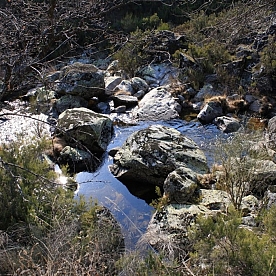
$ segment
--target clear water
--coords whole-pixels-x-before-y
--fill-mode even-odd
[[[143,200],[136,197],[129,192],[126,186],[116,179],[109,171],[108,166],[113,163],[112,158],[106,154],[103,163],[99,169],[95,173],[82,172],[76,175],[76,179],[79,184],[79,188],[76,194],[76,199],[82,194],[87,200],[91,198],[100,204],[110,209],[116,219],[121,225],[122,231],[125,237],[126,249],[133,249],[141,236],[145,231],[149,221],[154,211],[153,207],[149,205]],[[182,120],[174,120],[169,122],[141,122],[134,126],[120,127],[115,126],[115,134],[112,141],[109,145],[108,150],[122,145],[129,135],[138,130],[143,129],[153,124],[162,124],[176,129],[196,142],[201,149],[205,152],[209,165],[212,163],[212,146],[216,137],[222,133],[213,125],[203,126],[197,122],[186,122]]]

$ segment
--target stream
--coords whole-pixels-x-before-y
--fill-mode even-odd
[[[154,208],[141,199],[131,194],[125,185],[116,179],[110,172],[108,168],[113,162],[113,158],[106,154],[102,164],[98,170],[93,173],[83,172],[76,174],[76,179],[79,184],[79,187],[75,194],[76,199],[82,196],[88,200],[91,198],[98,203],[110,209],[116,220],[120,223],[125,240],[126,249],[134,249],[137,242],[146,229],[149,221],[154,211]],[[121,127],[115,126],[115,134],[111,142],[108,147],[107,151],[115,147],[121,146],[128,137],[134,132],[154,124],[160,124],[177,129],[184,135],[194,140],[205,153],[210,166],[213,158],[212,146],[216,137],[222,133],[213,125],[208,125],[204,126],[197,122],[188,122],[178,119],[167,122],[140,122],[134,126],[129,126]]]
[[[126,186],[116,179],[110,172],[108,166],[113,163],[113,158],[106,153],[100,166],[95,173],[81,172],[76,175],[76,180],[79,185],[78,189],[75,193],[76,200],[82,196],[88,201],[91,199],[95,202],[108,208],[112,213],[117,221],[120,223],[125,240],[125,247],[130,250],[134,249],[139,239],[147,229],[148,223],[155,209],[143,200],[131,194]],[[184,135],[194,140],[197,144],[205,153],[209,166],[213,163],[214,156],[213,151],[214,142],[217,137],[225,135],[213,125],[203,125],[196,121],[189,122],[179,119],[169,121],[162,121],[154,122],[146,121],[137,122],[133,125],[123,126],[114,126],[114,136],[107,149],[107,152],[113,148],[122,146],[125,140],[134,132],[146,128],[151,125],[156,124],[160,124],[177,129]],[[15,105],[14,115],[10,116],[1,117],[0,125],[1,129],[0,136],[0,143],[5,143],[17,140],[18,134],[23,135],[25,139],[34,135],[41,136],[44,132],[49,133],[49,126],[41,122],[47,121],[47,116],[43,114],[30,116],[41,121],[36,121],[19,115],[23,113],[19,112],[18,101]],[[3,109],[1,113],[6,113]]]

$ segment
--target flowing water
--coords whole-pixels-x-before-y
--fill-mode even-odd
[[[110,209],[114,216],[121,225],[124,236],[127,249],[133,249],[136,243],[145,231],[149,221],[154,211],[153,207],[149,205],[143,200],[138,198],[130,193],[125,185],[116,179],[109,171],[108,166],[113,163],[112,158],[106,154],[103,163],[97,171],[93,173],[83,172],[77,174],[76,179],[79,184],[79,187],[76,193],[76,198],[83,196],[88,200],[91,198],[95,200],[101,205],[105,206]],[[188,122],[181,120],[173,120],[169,122],[141,122],[134,126],[119,127],[115,126],[115,134],[112,141],[109,145],[108,150],[122,145],[129,135],[138,130],[143,129],[153,124],[160,124],[171,127],[176,129],[186,136],[194,140],[205,153],[210,166],[213,157],[212,148],[215,138],[222,133],[213,125],[203,126],[197,122]]]

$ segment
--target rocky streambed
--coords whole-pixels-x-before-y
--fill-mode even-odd
[[[79,184],[79,188],[76,192],[76,197],[83,195],[88,199],[90,198],[95,199],[102,205],[110,209],[117,220],[121,224],[124,235],[127,248],[134,248],[141,237],[146,231],[149,222],[155,209],[149,204],[158,196],[155,192],[155,185],[149,186],[142,183],[135,183],[134,186],[131,180],[129,185],[125,185],[112,174],[109,167],[113,165],[113,158],[106,153],[102,165],[98,168],[96,172],[91,173],[87,172],[81,172],[77,174],[76,179]],[[116,126],[114,136],[109,145],[107,151],[117,148],[122,146],[129,136],[138,131],[146,129],[150,126],[164,126],[176,129],[186,136],[197,141],[198,145],[206,154],[208,162],[211,164],[213,156],[212,146],[217,136],[222,134],[214,125],[204,126],[197,122],[186,122],[182,120],[175,119],[170,121],[153,121],[141,122],[134,126]]]
[[[198,214],[212,215],[218,212],[226,212],[231,203],[230,194],[225,191],[215,189],[214,185],[220,174],[210,174],[213,157],[214,142],[218,136],[228,136],[244,127],[249,120],[246,116],[236,116],[240,109],[251,105],[256,99],[248,96],[241,98],[237,94],[225,97],[211,84],[207,84],[198,91],[178,81],[177,69],[170,63],[152,64],[141,70],[141,76],[124,80],[113,61],[107,69],[100,69],[91,64],[83,64],[75,62],[48,76],[49,86],[45,87],[40,86],[30,91],[22,98],[34,101],[38,119],[33,120],[31,110],[26,113],[27,107],[16,107],[8,112],[2,109],[2,141],[9,141],[13,134],[19,132],[32,135],[31,126],[26,123],[32,119],[36,137],[40,137],[46,132],[52,140],[53,148],[48,154],[50,159],[60,165],[68,165],[70,173],[74,173],[77,183],[76,198],[82,195],[97,201],[110,209],[115,217],[121,224],[128,249],[134,247],[143,235],[143,241],[158,249],[169,245],[178,250],[167,250],[176,254],[186,254],[187,236],[187,228]],[[254,224],[255,213],[263,201],[263,197],[269,195],[268,201],[273,205],[275,193],[276,166],[274,162],[274,149],[275,117],[271,116],[268,125],[268,140],[258,145],[259,150],[268,151],[270,157],[259,164],[253,175],[252,182],[259,182],[264,179],[257,191],[248,189],[241,201],[246,221]],[[161,209],[156,211],[149,205],[157,196],[155,192],[156,187],[160,188],[161,195],[166,202]],[[198,117],[188,122],[182,119],[184,114],[194,114]],[[46,112],[40,112],[41,106],[46,107]],[[265,125],[260,124],[259,128],[265,129]],[[274,112],[272,107],[269,112]]]

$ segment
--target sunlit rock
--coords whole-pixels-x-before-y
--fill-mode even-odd
[[[76,62],[67,66],[62,69],[60,79],[56,82],[55,89],[56,92],[61,95],[68,94],[80,96],[86,99],[89,99],[93,97],[100,97],[100,96],[104,97],[105,93],[104,85],[104,73],[92,64],[85,64],[78,62]]]
[[[222,117],[218,117],[213,121],[216,126],[225,133],[230,133],[238,131],[240,129],[241,125],[238,119],[232,118],[234,117],[220,116]]]
[[[154,121],[161,120],[167,120],[174,119],[179,117],[179,112],[181,111],[181,107],[179,103],[173,98],[171,94],[166,87],[159,87],[154,89],[153,89],[145,95],[139,103],[139,107],[138,108],[134,115],[139,120],[150,120]]]
[[[188,203],[198,186],[198,181],[197,174],[193,171],[190,169],[186,167],[180,167],[175,170],[169,174],[164,183],[164,191],[167,196],[169,196],[169,198],[171,202],[184,203]]]
[[[144,185],[155,187],[156,186],[163,186],[164,181],[168,175],[170,173],[179,167],[186,167],[197,173],[205,173],[209,170],[206,162],[206,158],[204,154],[198,147],[195,142],[181,134],[180,132],[172,128],[159,125],[154,125],[144,129],[133,133],[125,142],[121,148],[114,157],[114,164],[110,166],[111,173],[121,181],[138,187]]]
[[[61,113],[68,109],[83,107],[87,107],[88,106],[88,102],[83,98],[78,96],[68,95],[64,95],[55,102],[54,107],[57,111],[59,115]]]
[[[76,145],[80,147],[82,146],[84,150],[88,150],[92,152],[104,152],[107,148],[113,134],[113,127],[112,122],[109,118],[104,115],[94,112],[86,108],[75,108],[64,111],[59,117],[57,123],[57,134],[64,137],[65,141],[70,145]]]

